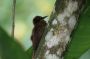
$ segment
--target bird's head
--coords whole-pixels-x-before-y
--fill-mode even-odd
[[[41,17],[43,16],[35,16],[33,20],[33,23],[34,25],[38,23],[42,20],[46,18],[48,16]]]

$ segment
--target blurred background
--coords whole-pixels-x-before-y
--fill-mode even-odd
[[[23,46],[26,51],[32,44],[30,40],[30,38],[32,31],[33,26],[32,21],[34,17],[38,15],[41,16],[47,16],[45,15],[50,16],[51,12],[53,8],[54,2],[55,4],[55,0],[17,0],[16,5],[16,9],[15,24],[15,37],[18,42]],[[0,0],[0,24],[9,35],[11,36],[12,26],[12,1],[14,0]],[[47,20],[49,17],[46,19]]]

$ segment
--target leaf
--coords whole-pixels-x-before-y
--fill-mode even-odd
[[[33,50],[33,48],[31,46],[26,52],[29,56],[30,59],[32,58]]]
[[[6,32],[0,27],[0,55],[2,59],[29,59],[29,57],[28,56],[20,45],[20,44],[15,41],[15,40],[8,36]]]
[[[90,59],[90,49],[84,53],[80,58],[81,59]]]
[[[70,44],[69,43],[69,48],[65,55],[65,59],[79,59],[80,56],[90,48],[90,0],[87,0],[87,6],[86,4],[87,7],[83,13],[81,15],[79,19],[79,23],[77,27],[73,33],[71,37],[72,37],[71,40],[72,40]]]

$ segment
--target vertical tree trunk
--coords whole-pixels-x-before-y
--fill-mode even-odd
[[[78,20],[79,15],[83,8],[85,3],[85,0],[56,0],[56,2],[51,15],[50,20],[48,24],[49,24],[47,27],[45,32],[40,43],[37,51],[35,55],[35,58],[33,59],[63,59],[64,57],[64,51],[65,51],[67,46],[70,41],[70,37],[71,33],[73,30]]]

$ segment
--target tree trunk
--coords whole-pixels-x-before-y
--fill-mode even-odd
[[[39,45],[37,52],[35,54],[34,59],[63,59],[64,57],[64,53],[68,44],[70,41],[70,36],[72,31],[73,31],[78,20],[78,18],[80,14],[80,13],[83,9],[85,2],[85,0],[56,0],[53,10],[51,15],[50,20],[48,23],[48,25],[44,34]]]

